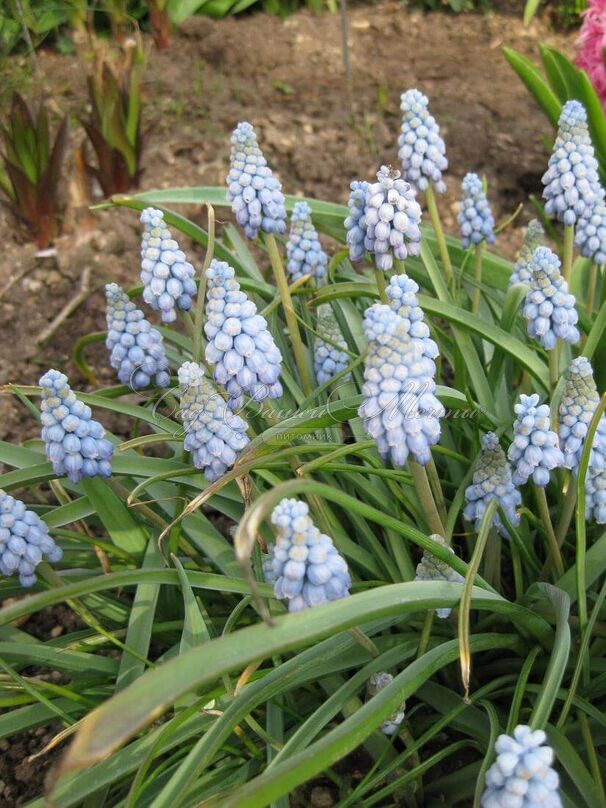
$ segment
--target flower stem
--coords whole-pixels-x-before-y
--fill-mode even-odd
[[[389,303],[386,293],[386,286],[385,273],[379,269],[375,269],[374,272],[376,282],[381,302],[385,304]]]
[[[561,547],[567,534],[574,511],[576,500],[576,486],[571,478],[569,485],[563,507],[561,513],[556,534],[558,546]]]
[[[550,389],[552,393],[557,385],[559,377],[559,340],[552,350],[548,351],[549,371],[549,381]]]
[[[425,653],[430,638],[435,613],[433,609],[429,609],[426,613],[418,646],[416,654],[417,659],[421,657]]]
[[[597,277],[599,273],[599,266],[592,262],[590,269],[590,274],[586,306],[586,311],[588,318],[592,317],[595,301],[595,296],[597,281]]]
[[[289,286],[282,261],[274,235],[266,233],[264,237],[279,293],[282,303],[289,331],[296,363],[305,395],[311,395],[312,389],[305,351],[294,310]]]
[[[214,254],[215,234],[215,217],[214,208],[208,204],[208,237],[206,253],[201,270],[194,316],[193,343],[193,361],[199,363],[201,358],[202,346],[202,322],[204,313],[204,309],[206,285],[206,271],[210,264]]]
[[[446,526],[447,520],[447,510],[437,469],[432,455],[427,467],[427,475],[434,499],[436,503],[439,515],[443,525]],[[445,535],[444,538],[449,539]]]
[[[574,240],[574,225],[570,225],[564,227],[563,258],[562,273],[565,279],[569,284],[573,260]]]
[[[433,532],[445,538],[445,529],[439,514],[432,492],[425,467],[409,459],[409,468],[415,485],[416,491],[429,527]]]
[[[474,314],[478,312],[481,298],[482,266],[482,256],[483,242],[475,246],[474,256],[475,262],[474,260],[475,271],[474,275],[475,279],[475,286],[472,301],[472,306],[471,310]]]
[[[442,227],[434,193],[433,184],[430,184],[426,190],[426,200],[429,213],[441,256],[447,281],[450,284],[453,280],[453,271],[446,241]]]
[[[536,486],[536,493],[540,516],[543,522],[547,536],[549,552],[551,556],[552,565],[557,577],[560,578],[564,573],[564,566],[559,546],[552,523],[544,487]]]

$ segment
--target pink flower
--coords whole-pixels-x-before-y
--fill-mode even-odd
[[[577,44],[579,49],[576,64],[587,72],[604,108],[606,109],[606,0],[589,0],[589,6],[583,14],[584,19]]]

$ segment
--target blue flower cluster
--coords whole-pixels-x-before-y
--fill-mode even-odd
[[[118,377],[121,383],[129,386],[134,390],[141,390],[147,387],[153,382],[158,387],[168,387],[170,380],[168,364],[160,332],[154,328],[121,288],[115,282],[105,286],[107,306],[106,312],[107,332],[106,346],[110,352],[110,364],[118,373]]]
[[[483,515],[491,501],[496,498],[511,525],[515,527],[521,520],[515,509],[521,504],[521,495],[513,483],[511,470],[496,434],[489,431],[482,439],[480,455],[475,464],[471,485],[466,488],[465,497],[466,504],[463,514],[465,519],[475,523],[475,529],[479,531]],[[494,516],[492,523],[504,538],[510,538],[498,512]]]
[[[249,122],[240,122],[234,130],[231,137],[230,170],[227,177],[227,198],[238,223],[242,226],[247,237],[255,239],[259,229],[267,233],[283,234],[286,230],[286,211],[280,182],[274,177],[258,144],[254,128]]]
[[[564,457],[564,466],[574,471],[578,469],[586,436],[594,414],[599,403],[599,398],[591,366],[586,357],[581,356],[571,360],[559,409],[559,438]],[[602,418],[595,436],[591,454],[589,468],[601,469],[602,457],[606,452],[606,419]]]
[[[445,144],[440,135],[439,127],[435,119],[428,111],[428,98],[417,89],[411,89],[401,95],[401,108],[403,115],[400,135],[398,141],[399,148],[398,156],[402,163],[404,179],[420,190],[426,190],[431,182],[438,193],[445,193],[446,187],[442,177],[442,172],[448,169],[448,161],[445,155]]]
[[[548,404],[539,405],[539,394],[526,395],[522,394],[514,409],[517,416],[513,427],[514,437],[508,451],[508,459],[514,465],[513,481],[515,485],[525,484],[530,476],[538,487],[548,486],[551,470],[564,466],[564,456],[559,447],[559,436],[550,429],[550,409]]]
[[[481,808],[562,808],[562,803],[559,794],[559,778],[552,766],[554,759],[554,753],[551,747],[545,745],[546,735],[542,730],[533,730],[527,725],[517,725],[512,736],[501,734],[495,743],[496,759],[486,773],[486,788],[481,798]]]
[[[400,173],[383,165],[377,174],[377,182],[368,185],[363,220],[358,221],[358,227],[365,229],[364,245],[367,251],[374,255],[376,267],[385,272],[392,269],[394,259],[404,260],[410,255],[415,256],[419,254],[421,235],[420,225],[421,217],[421,208],[416,199],[415,191],[409,184],[400,178]]]
[[[494,219],[488,201],[484,192],[482,182],[478,175],[474,173],[467,173],[462,182],[462,196],[459,213],[457,219],[460,227],[461,239],[464,248],[480,244],[484,241],[491,245],[495,241],[494,226]]]
[[[418,341],[422,348],[422,355],[432,360],[436,359],[439,354],[438,346],[430,336],[430,331],[424,319],[424,313],[418,303],[417,295],[419,288],[415,282],[404,273],[400,274],[392,276],[386,288],[386,295],[392,309],[407,322],[407,332],[410,338]]]
[[[246,422],[229,410],[224,400],[206,377],[202,368],[194,362],[185,362],[178,370],[180,389],[180,408],[185,433],[184,448],[192,453],[193,462],[195,467],[203,470],[206,478],[211,482],[217,481],[235,462],[238,455],[249,442]]]
[[[545,233],[543,228],[538,220],[534,219],[529,222],[518,258],[513,267],[513,270],[509,280],[509,286],[519,283],[530,283],[532,276],[532,261],[535,250],[539,247],[545,245]]]
[[[0,489],[0,573],[8,577],[17,572],[21,586],[28,588],[36,583],[35,567],[44,559],[52,563],[59,562],[63,556],[62,550],[48,533],[48,528],[36,513],[26,508],[25,504]]]
[[[346,232],[346,240],[349,250],[349,257],[352,262],[360,261],[363,257],[365,253],[365,248],[366,228],[365,224],[364,213],[369,185],[367,181],[353,181],[350,186],[350,193],[348,201],[349,214],[344,221],[344,225]]]
[[[289,611],[293,612],[320,605],[349,595],[351,581],[346,562],[334,546],[331,538],[320,532],[311,519],[307,504],[299,500],[286,498],[281,500],[272,513],[271,520],[277,531],[277,541],[270,549],[264,565],[266,579],[274,584],[275,596],[280,599],[287,599]]]
[[[186,256],[172,236],[164,221],[163,212],[152,208],[146,208],[141,215],[141,221],[144,225],[141,250],[141,280],[144,286],[143,295],[144,301],[155,310],[160,310],[162,322],[172,322],[177,318],[175,307],[187,312],[191,309],[196,292],[193,265],[186,260]]]
[[[394,678],[392,674],[383,671],[371,674],[367,684],[367,695],[371,698],[379,693],[386,687],[391,684]],[[386,736],[390,737],[396,734],[405,717],[405,702],[402,702],[400,708],[381,724],[381,730]]]
[[[455,583],[462,583],[464,579],[458,572],[453,569],[445,562],[438,558],[425,549],[421,560],[416,568],[415,581],[445,581]],[[443,537],[438,534],[434,534],[429,537],[446,548],[454,554],[454,550],[450,546]],[[449,608],[439,608],[435,610],[438,617],[444,619],[449,617],[452,610]]]
[[[207,361],[215,366],[214,378],[217,383],[225,386],[229,394],[228,405],[234,412],[243,406],[245,392],[259,402],[268,397],[273,399],[280,398],[283,392],[280,382],[282,356],[268,329],[266,319],[257,313],[257,307],[240,288],[233,268],[226,263],[213,259],[206,273],[208,280],[205,331],[208,341],[205,353]]]
[[[358,411],[368,435],[376,441],[379,453],[385,459],[390,459],[395,466],[404,466],[409,455],[420,464],[426,465],[431,457],[430,447],[438,442],[441,432],[439,419],[445,415],[444,408],[435,395],[435,362],[424,354],[423,341],[409,337],[409,322],[386,305],[376,304],[365,310],[364,330],[369,346],[364,370],[363,401]]]
[[[555,216],[567,226],[573,226],[582,217],[589,214],[594,205],[603,195],[599,183],[598,166],[588,128],[585,108],[579,101],[571,100],[564,104],[560,117],[558,131],[548,168],[542,178],[544,188],[543,197],[546,201],[545,212],[548,216]]]
[[[42,431],[41,436],[45,444],[47,458],[51,462],[54,473],[58,476],[66,475],[74,484],[84,477],[96,477],[109,478],[112,472],[111,461],[114,446],[104,437],[105,431],[100,423],[92,419],[90,408],[77,398],[70,387],[66,376],[58,371],[50,369],[41,377],[39,384],[42,389],[41,414]]]
[[[577,326],[578,316],[575,297],[569,293],[568,284],[559,270],[560,262],[557,256],[547,247],[537,247],[532,259],[532,274],[522,313],[528,323],[528,333],[531,338],[537,339],[546,350],[554,350],[558,338],[575,345],[581,337]]]
[[[601,199],[578,220],[575,238],[576,243],[580,250],[582,256],[595,262],[599,266],[606,265],[606,203]]]
[[[291,225],[289,237],[287,243],[287,264],[286,268],[291,281],[296,281],[305,275],[309,275],[317,279],[325,278],[328,261],[328,257],[322,248],[315,228],[311,218],[311,209],[306,202],[296,202],[291,218]]]
[[[344,371],[350,361],[346,350],[347,346],[333,312],[330,304],[322,304],[318,309],[317,328],[318,332],[321,336],[314,341],[314,368],[317,381],[319,385],[324,384],[337,375]]]

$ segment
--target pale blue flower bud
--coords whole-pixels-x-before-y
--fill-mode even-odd
[[[431,182],[438,193],[445,193],[446,187],[442,179],[442,172],[448,169],[448,161],[445,155],[445,144],[440,135],[439,127],[435,119],[428,111],[428,98],[417,89],[411,89],[401,95],[401,108],[403,115],[400,135],[398,139],[399,150],[398,155],[402,163],[404,179],[419,190],[426,190]]]
[[[534,252],[531,264],[532,273],[522,313],[528,323],[528,333],[531,338],[536,338],[546,350],[554,350],[558,338],[575,345],[581,337],[576,325],[578,321],[575,298],[569,292],[567,283],[559,270],[560,262],[556,255],[547,247],[538,247]]]
[[[545,245],[545,233],[543,228],[538,220],[534,219],[529,222],[525,235],[523,244],[509,280],[509,286],[519,283],[530,283],[532,275],[532,260],[535,250],[539,247]]]
[[[591,260],[600,266],[606,264],[606,203],[600,198],[592,207],[587,209],[583,216],[578,220],[575,237],[575,241],[580,250],[582,256]]]
[[[591,366],[586,357],[581,356],[571,360],[559,409],[559,438],[564,457],[564,466],[574,471],[578,469],[586,436],[600,399],[596,387]],[[603,458],[606,454],[606,419],[602,417],[598,426],[591,452],[589,466],[599,471],[606,467],[606,463]]]
[[[463,248],[481,244],[484,240],[489,244],[495,243],[494,220],[481,180],[476,173],[467,173],[462,182],[462,196],[459,213],[457,219],[459,224]]]
[[[330,304],[322,304],[318,309],[317,329],[321,337],[316,339],[314,343],[314,368],[318,384],[322,385],[346,369],[350,361],[346,350],[347,346],[333,312]]]
[[[415,581],[446,581],[454,583],[462,583],[464,579],[458,572],[454,570],[445,562],[438,558],[425,549],[421,560],[416,568]],[[454,554],[454,550],[450,546],[443,537],[438,534],[434,534],[429,537]],[[437,617],[444,619],[448,618],[452,610],[449,608],[440,608],[436,610]]]
[[[391,307],[407,324],[407,332],[411,339],[418,340],[422,347],[423,355],[432,360],[436,359],[439,354],[438,346],[430,336],[430,332],[424,318],[424,313],[418,303],[417,295],[419,288],[415,281],[403,273],[391,277],[386,289],[386,293]]]
[[[372,674],[369,679],[367,685],[367,695],[371,698],[379,693],[393,681],[393,675],[387,672],[378,672]],[[405,717],[405,709],[406,705],[404,700],[399,709],[380,725],[381,730],[386,736],[390,737],[396,734]]]
[[[291,218],[291,226],[287,246],[287,263],[286,268],[292,283],[307,274],[317,279],[325,278],[328,261],[328,257],[322,248],[315,228],[311,218],[311,209],[306,202],[296,202]]]
[[[475,523],[475,530],[479,531],[483,515],[491,501],[496,498],[511,525],[515,527],[521,520],[515,509],[521,504],[521,495],[513,483],[511,470],[496,434],[490,432],[483,437],[481,443],[481,452],[474,466],[472,484],[468,486],[465,492],[466,505],[463,514],[465,519]],[[498,512],[496,511],[492,523],[504,538],[509,538],[509,534],[502,521]]]
[[[346,232],[346,240],[349,250],[349,257],[352,262],[360,261],[363,257],[365,253],[365,248],[364,244],[366,236],[366,228],[364,214],[369,183],[365,181],[353,181],[350,186],[350,193],[348,203],[349,214],[344,221],[344,225]]]
[[[559,436],[550,429],[550,409],[548,404],[539,405],[539,394],[526,395],[522,394],[514,409],[517,417],[513,427],[514,437],[508,451],[508,458],[514,467],[513,480],[515,485],[525,484],[530,476],[538,487],[548,486],[551,470],[564,466],[564,456],[559,447]]]

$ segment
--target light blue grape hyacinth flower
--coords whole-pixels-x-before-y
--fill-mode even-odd
[[[291,282],[296,281],[307,274],[318,280],[325,278],[328,261],[328,257],[321,246],[316,229],[313,225],[311,217],[311,209],[306,202],[296,202],[292,213],[290,233],[287,243],[287,261],[286,268]]]
[[[513,267],[513,270],[509,280],[509,286],[519,283],[530,283],[532,276],[532,260],[535,250],[541,246],[545,246],[545,233],[543,228],[538,220],[534,219],[529,222],[518,258]]]
[[[580,250],[582,256],[591,260],[600,267],[606,264],[606,203],[601,199],[578,220],[575,237],[575,241]]]
[[[225,262],[213,259],[206,273],[208,283],[207,288],[206,319],[204,328],[208,341],[205,351],[206,360],[214,366],[214,380],[226,388],[229,395],[228,406],[234,411],[242,409],[245,393],[259,403],[268,398],[274,399],[282,397],[283,390],[280,382],[282,355],[267,327],[267,321],[257,311],[257,307],[240,288],[234,269]]]
[[[152,326],[123,290],[115,282],[105,286],[107,307],[106,312],[107,331],[106,346],[110,352],[110,364],[117,371],[120,382],[134,390],[141,390],[153,383],[158,387],[167,387],[170,381],[169,366],[160,332]]]
[[[440,419],[445,413],[444,408],[435,395],[435,362],[424,354],[422,341],[409,337],[409,322],[386,305],[376,304],[365,310],[364,330],[369,346],[364,370],[363,401],[358,411],[367,434],[376,441],[378,451],[385,460],[389,459],[396,466],[403,466],[410,456],[420,465],[427,465],[431,458],[431,448],[441,437]]]
[[[392,309],[405,320],[408,326],[407,331],[411,339],[417,340],[421,344],[423,356],[435,361],[439,354],[438,346],[430,336],[430,332],[424,318],[424,313],[419,305],[417,295],[419,288],[418,284],[402,272],[401,274],[392,276],[386,288],[386,295]]]
[[[197,363],[187,361],[177,370],[180,388],[180,410],[185,433],[184,442],[184,449],[192,453],[192,460],[195,467],[203,470],[205,476],[210,482],[214,482],[224,475],[226,471],[234,465],[239,454],[249,442],[246,432],[247,424],[241,417],[232,413]]]
[[[187,312],[191,309],[196,292],[196,285],[194,279],[194,267],[186,259],[185,253],[181,249],[165,223],[163,213],[153,208],[146,208],[141,215],[141,221],[144,225],[141,250],[141,280],[144,286],[143,295],[145,302],[155,310],[160,310],[163,323],[176,321],[176,308]]]
[[[277,530],[277,540],[270,548],[264,566],[266,579],[274,584],[275,598],[288,600],[288,611],[294,612],[319,605],[348,596],[351,585],[351,580],[346,562],[336,549],[331,538],[316,527],[309,514],[308,505],[300,500],[283,498],[272,512],[271,521]]]
[[[105,438],[105,431],[101,424],[92,418],[90,408],[78,399],[70,387],[66,375],[52,368],[41,377],[39,384],[42,389],[41,411],[42,439],[45,444],[46,454],[56,476],[67,476],[72,483],[77,483],[84,477],[94,477],[109,478],[112,472],[111,461],[113,453],[113,444]]]
[[[392,683],[394,678],[392,674],[384,671],[373,673],[370,677],[367,684],[367,695],[371,698],[379,693]],[[405,718],[405,710],[406,704],[404,700],[399,708],[387,719],[382,723],[380,729],[388,738],[396,734]]]
[[[17,573],[21,586],[28,588],[34,585],[37,579],[35,568],[43,560],[53,563],[59,562],[63,556],[62,550],[49,534],[47,526],[34,511],[27,509],[24,503],[0,489],[0,573],[7,577]]]
[[[416,568],[415,581],[445,581],[455,583],[462,583],[464,579],[457,571],[453,569],[445,562],[435,556],[430,552],[425,549],[421,560]],[[443,537],[438,534],[434,534],[429,537],[454,554],[454,550],[446,541]],[[439,608],[435,610],[438,617],[442,619],[447,619],[450,615],[452,610],[449,608]]]
[[[586,110],[579,101],[571,100],[565,103],[560,116],[557,136],[547,170],[542,178],[544,188],[543,197],[546,201],[545,212],[548,216],[554,216],[566,226],[574,226],[579,219],[588,214],[596,203],[604,196],[599,183],[598,166],[588,128]]]
[[[513,426],[513,441],[508,450],[508,458],[514,469],[512,478],[515,485],[524,485],[531,476],[536,485],[543,488],[548,485],[551,471],[564,465],[564,456],[559,447],[559,436],[550,429],[550,409],[548,404],[539,404],[539,394],[526,395],[522,394],[514,408],[517,417]]]
[[[513,483],[511,469],[495,433],[489,432],[481,439],[481,451],[474,467],[472,482],[465,491],[465,506],[463,514],[466,520],[474,523],[476,531],[479,531],[483,516],[488,506],[493,499],[497,500],[512,527],[519,525],[520,518],[516,510],[521,502],[521,495]],[[499,515],[496,511],[492,523],[504,538],[509,538],[509,534]]]
[[[538,247],[534,252],[531,265],[532,273],[528,291],[523,308],[522,313],[528,324],[528,333],[531,338],[537,339],[546,350],[553,350],[556,346],[558,338],[571,344],[577,344],[580,338],[580,333],[577,327],[578,317],[575,297],[569,293],[568,285],[560,271],[560,260],[548,247]]]
[[[238,223],[250,239],[256,239],[259,228],[266,233],[283,234],[286,230],[286,215],[285,202],[280,183],[274,176],[258,144],[255,129],[249,122],[241,122],[235,128],[231,137],[230,169],[227,178],[227,198]]]
[[[484,242],[491,244],[495,242],[494,226],[495,222],[483,186],[482,181],[478,175],[470,172],[464,178],[462,182],[462,198],[457,219],[459,223],[462,245],[466,249],[471,246],[477,246]]]
[[[587,357],[581,356],[571,361],[566,378],[565,385],[559,408],[559,434],[560,444],[564,457],[564,466],[576,472],[580,462],[587,433],[600,399],[596,386],[591,365]],[[606,419],[601,417],[595,436],[590,457],[589,467],[599,471],[606,467]]]
[[[562,808],[562,803],[559,793],[559,776],[553,767],[554,757],[553,749],[545,744],[546,734],[541,730],[533,730],[527,725],[517,725],[512,736],[501,734],[495,743],[496,759],[486,773],[486,787],[481,798],[481,808]]]
[[[373,255],[377,269],[386,272],[392,269],[394,259],[405,260],[409,255],[414,256],[419,255],[421,236],[421,209],[412,186],[400,178],[400,172],[383,165],[377,174],[377,182],[368,185],[364,215],[365,238],[364,245],[367,251]]]
[[[441,174],[448,169],[448,161],[445,155],[445,145],[435,118],[429,113],[427,97],[417,89],[411,89],[401,95],[401,108],[403,115],[400,135],[398,139],[399,150],[398,155],[402,163],[404,179],[420,191],[426,190],[431,182],[437,192],[443,193],[447,190]]]
[[[363,258],[366,251],[364,244],[366,236],[366,228],[364,214],[369,185],[367,181],[353,181],[350,186],[350,193],[348,201],[348,207],[349,213],[344,221],[344,225],[346,232],[346,241],[349,251],[349,257],[352,262],[358,262]]]
[[[319,335],[314,342],[314,369],[318,385],[324,384],[334,377],[343,372],[350,362],[349,356],[346,351],[347,346],[333,312],[330,304],[323,304],[318,308],[317,330]]]

